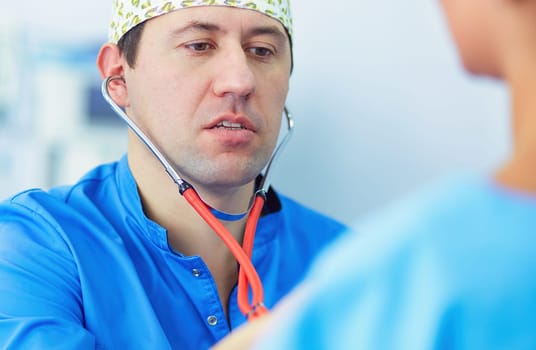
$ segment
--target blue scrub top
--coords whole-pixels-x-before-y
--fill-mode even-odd
[[[296,350],[353,349],[388,350],[397,349],[436,350],[531,350],[536,349],[536,197],[507,190],[496,185],[489,179],[471,175],[460,175],[443,181],[386,209],[369,220],[359,223],[359,235],[348,235],[319,256],[304,285],[296,289],[278,311],[273,312],[272,325],[252,349],[261,350]]]
[[[145,216],[136,187],[125,156],[118,162],[101,166],[93,170],[72,187],[58,187],[46,192],[39,190],[26,191],[0,204],[0,343],[2,348],[25,349],[207,349],[246,320],[237,307],[236,286],[230,298],[227,319],[224,313],[213,278],[205,263],[199,256],[184,256],[168,247],[166,230]],[[270,308],[300,281],[313,258],[320,250],[345,230],[345,226],[270,190],[264,213],[258,224],[252,260],[264,285],[265,303]]]

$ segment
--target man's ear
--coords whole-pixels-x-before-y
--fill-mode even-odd
[[[124,64],[128,64],[122,59],[118,46],[111,43],[107,43],[102,46],[97,57],[96,64],[102,79],[112,76],[124,77]],[[123,79],[115,79],[108,84],[108,91],[113,100],[120,106],[127,107],[129,103],[128,100],[128,93],[126,85]]]

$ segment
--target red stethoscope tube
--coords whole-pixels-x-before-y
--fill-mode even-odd
[[[263,302],[264,298],[263,291],[263,287],[259,277],[251,261],[254,237],[258,221],[265,201],[263,195],[256,195],[254,202],[249,214],[244,234],[243,243],[243,247],[240,246],[233,236],[227,229],[211,212],[209,207],[204,203],[196,192],[191,186],[180,192],[183,196],[194,209],[207,223],[227,246],[240,265],[238,284],[238,304],[241,311],[248,319],[254,319],[267,313],[268,311]],[[248,286],[251,287],[252,295],[252,300],[250,304],[248,294]]]
[[[263,303],[264,297],[262,284],[258,285],[254,281],[247,270],[241,268],[239,272],[238,285],[238,305],[242,312],[250,319],[256,318],[269,312]],[[265,202],[265,196],[258,194],[255,196],[254,203],[249,214],[244,234],[242,247],[248,258],[248,262],[251,263],[254,239],[257,225],[259,219]],[[248,285],[250,285],[252,292],[253,300],[250,305],[248,301]],[[255,275],[259,278],[256,271],[252,265],[252,267]],[[247,313],[243,312],[248,309]]]

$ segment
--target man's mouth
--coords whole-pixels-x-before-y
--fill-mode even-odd
[[[238,123],[227,121],[226,120],[219,123],[214,127],[217,128],[222,128],[234,130],[238,130],[243,129],[247,130],[247,127],[240,123]]]

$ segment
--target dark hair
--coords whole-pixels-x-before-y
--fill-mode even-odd
[[[142,22],[132,28],[123,35],[118,42],[118,46],[120,53],[126,57],[127,62],[132,69],[135,66],[138,48],[145,23],[146,22]]]
[[[121,54],[125,55],[127,62],[131,68],[134,68],[136,61],[138,46],[140,41],[144,26],[146,22],[144,21],[135,26],[125,33],[120,39],[117,44]],[[285,31],[289,39],[290,50],[291,56],[291,67],[290,72],[292,73],[294,64],[293,55],[293,46],[292,39],[285,27]]]

